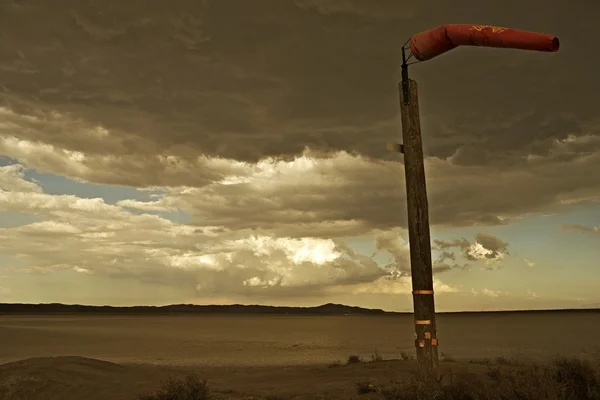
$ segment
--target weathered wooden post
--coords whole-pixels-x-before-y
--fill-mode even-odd
[[[402,81],[398,84],[402,126],[402,132],[403,144],[401,149],[404,154],[404,164],[406,187],[410,256],[416,339],[415,341],[417,360],[420,369],[425,372],[434,372],[438,367],[438,343],[436,327],[429,220],[424,161],[418,100],[418,86],[416,82],[408,78],[408,67],[403,47]]]

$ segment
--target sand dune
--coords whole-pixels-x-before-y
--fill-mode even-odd
[[[140,391],[151,390],[157,386],[156,379],[168,376],[169,371],[162,370],[140,366],[125,366],[104,361],[80,357],[69,356],[59,357],[32,358],[0,365],[0,399],[29,400],[45,399],[49,400],[118,399],[131,398]]]

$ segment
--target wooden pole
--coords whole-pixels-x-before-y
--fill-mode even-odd
[[[404,163],[406,184],[409,238],[414,310],[414,318],[416,337],[415,341],[417,360],[420,370],[424,372],[436,372],[439,365],[433,287],[433,282],[428,205],[424,167],[424,162],[418,101],[418,90],[417,83],[413,80],[403,77],[405,82],[404,91],[402,81],[398,84],[401,110]]]

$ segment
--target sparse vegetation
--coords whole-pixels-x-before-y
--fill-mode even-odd
[[[488,358],[483,358],[485,359],[471,360],[470,359],[469,363],[474,364],[481,364],[486,365],[490,364],[490,359]]]
[[[206,380],[201,380],[196,374],[191,374],[182,379],[175,379],[173,378],[164,383],[162,387],[156,392],[152,394],[145,394],[138,396],[138,400],[207,400],[211,399]]]
[[[501,357],[496,357],[495,362],[500,365],[505,365],[510,364],[510,360],[507,358],[503,357],[499,356]]]
[[[371,355],[371,358],[372,362],[382,361],[383,359],[383,357],[378,353],[380,352],[376,351]]]
[[[361,361],[361,359],[359,355],[350,355],[347,360],[347,364],[351,364],[360,363]]]
[[[358,395],[362,394],[373,393],[377,392],[377,387],[370,382],[365,380],[366,381],[360,381],[355,383],[356,388]]]
[[[385,400],[509,400],[600,400],[600,357],[595,365],[582,359],[561,357],[555,359],[551,365],[542,366],[532,365],[510,365],[508,360],[504,364],[488,365],[486,375],[477,376],[469,375],[447,375],[440,378],[423,377],[416,373],[407,382],[400,382],[391,387],[379,387],[367,380],[362,380],[354,384],[358,394],[378,393]],[[206,383],[195,375],[190,375],[182,379],[170,379],[156,393],[139,396],[137,400],[213,400]],[[360,362],[359,355],[348,356],[348,364]],[[264,400],[283,400],[287,398],[271,396]],[[338,360],[335,365],[342,365]]]
[[[502,369],[498,367],[488,367],[487,375],[489,379],[480,379],[473,377],[452,377],[449,382],[444,383],[433,378],[421,377],[415,374],[411,381],[397,385],[396,387],[380,390],[381,396],[387,400],[425,400],[436,399],[451,400],[455,399],[466,400],[600,400],[600,370],[593,367],[591,363],[575,358],[558,358],[550,366],[540,367],[535,365],[527,366],[520,366]]]
[[[501,374],[501,369],[498,367],[488,366],[487,372],[487,376],[491,379],[492,379],[496,380],[500,378]]]
[[[412,360],[415,358],[412,356],[410,356],[405,353],[406,352],[401,352],[400,355],[402,360],[407,361]]]
[[[328,365],[328,368],[333,368],[341,366],[341,361],[337,360]]]
[[[456,360],[453,357],[443,352],[441,354],[441,361],[446,362],[453,362]]]

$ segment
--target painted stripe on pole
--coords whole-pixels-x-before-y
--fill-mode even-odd
[[[413,290],[412,292],[413,294],[426,295],[433,295],[434,293],[434,291],[432,290]]]
[[[431,324],[431,320],[416,320],[413,322],[417,325],[429,325]]]

